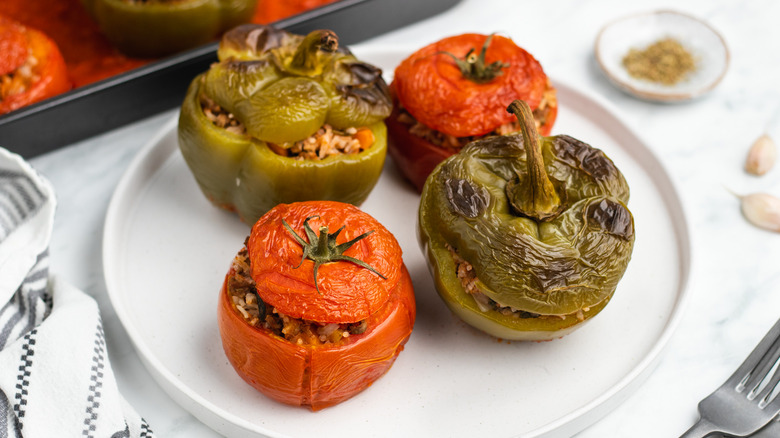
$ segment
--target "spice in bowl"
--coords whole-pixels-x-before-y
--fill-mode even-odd
[[[622,64],[632,77],[665,85],[674,85],[685,79],[687,75],[696,70],[696,64],[694,56],[676,39],[669,37],[657,41],[643,49],[631,48],[622,60]]]

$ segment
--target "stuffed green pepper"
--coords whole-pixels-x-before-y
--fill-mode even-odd
[[[86,10],[91,14],[101,30],[113,45],[125,54],[135,57],[158,57],[168,55],[213,41],[227,30],[252,19],[257,0],[82,0]]]
[[[219,62],[193,80],[181,108],[178,133],[180,150],[202,191],[212,203],[237,213],[244,222],[251,224],[277,204],[311,200],[331,200],[359,205],[366,199],[379,179],[386,155],[386,128],[383,120],[391,113],[391,99],[380,69],[360,61],[346,47],[339,47],[336,35],[332,31],[316,30],[304,37],[263,25],[242,25],[223,35],[218,51]]]
[[[439,295],[451,310],[468,324],[496,337],[509,340],[549,340],[568,334],[601,311],[610,300],[629,263],[635,238],[633,216],[627,207],[629,188],[623,175],[603,152],[569,136],[539,137],[529,107],[524,101],[514,101],[509,108],[516,116],[522,128],[521,133],[474,141],[436,167],[424,186],[419,210],[418,235]]]

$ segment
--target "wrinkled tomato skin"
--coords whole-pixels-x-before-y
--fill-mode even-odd
[[[29,50],[26,36],[21,26],[16,26],[10,21],[0,16],[0,55],[0,75],[8,74],[17,68],[24,64],[29,54]]]
[[[502,62],[506,64],[499,75],[486,82],[476,82],[464,76],[452,57],[448,53],[462,59],[471,50],[478,54],[489,36],[478,34],[463,34],[446,38],[422,48],[405,59],[396,67],[392,84],[393,90],[402,105],[417,120],[432,129],[457,137],[485,135],[501,125],[514,121],[514,116],[506,111],[506,107],[515,99],[525,100],[533,110],[538,107],[548,86],[548,79],[540,64],[533,56],[506,37],[494,34],[485,55],[485,63]]]
[[[403,260],[400,246],[391,232],[374,218],[353,205],[334,201],[308,201],[278,205],[264,215],[254,225],[247,245],[251,262],[251,275],[258,286],[258,293],[263,301],[275,307],[279,312],[292,317],[325,323],[349,323],[363,320],[382,306],[398,283]],[[343,227],[336,242],[342,244],[365,233],[369,234],[345,251],[344,255],[353,257],[364,262],[383,275],[384,279],[370,270],[350,262],[325,263],[318,267],[317,289],[314,283],[314,263],[310,258],[302,261],[303,248],[283,224],[285,220],[299,236],[306,236],[303,224],[310,217],[309,225],[313,231],[325,226],[330,234]]]
[[[5,61],[1,61],[0,70],[4,74],[12,73],[9,69],[19,68],[18,61],[19,54],[23,52],[35,57],[37,63],[32,69],[38,79],[29,86],[24,92],[7,96],[0,99],[0,114],[4,114],[22,107],[48,98],[72,89],[72,83],[69,79],[64,59],[55,43],[48,36],[37,30],[26,27],[14,21],[0,17],[0,34],[7,35],[14,35],[12,45],[17,46],[13,50],[15,61],[7,66]],[[26,44],[23,51],[17,44]],[[11,48],[3,46],[3,50]]]
[[[505,109],[516,98],[526,101],[532,109],[536,109],[546,93],[554,89],[538,61],[530,54],[507,38],[495,34],[486,54],[486,63],[500,61],[510,64],[502,70],[502,74],[487,83],[476,83],[464,78],[451,57],[441,52],[447,52],[461,58],[473,47],[478,54],[487,37],[479,34],[464,34],[446,38],[422,48],[408,57],[396,68],[393,81],[390,86],[394,111],[386,121],[388,129],[388,153],[406,179],[420,192],[428,176],[441,161],[458,152],[460,148],[440,147],[410,132],[411,125],[398,122],[402,107],[419,122],[431,129],[456,137],[470,137],[487,135],[502,125],[514,121],[514,116]],[[541,136],[549,136],[557,117],[558,108],[557,99],[548,106],[545,118],[538,131]]]
[[[233,305],[227,292],[227,280],[233,272],[228,273],[220,293],[218,309],[218,322],[224,350],[231,364],[242,379],[266,396],[283,403],[296,406],[306,406],[315,411],[337,404],[352,397],[365,389],[390,369],[396,358],[410,337],[416,314],[416,307],[411,280],[406,267],[402,266],[400,280],[386,303],[368,318],[368,329],[363,334],[350,336],[339,346],[318,346],[296,345],[263,329],[259,329],[248,325]]]

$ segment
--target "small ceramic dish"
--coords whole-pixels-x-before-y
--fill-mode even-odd
[[[632,95],[646,100],[660,102],[680,102],[698,97],[713,89],[721,80],[727,71],[729,60],[729,52],[724,40],[717,31],[700,19],[678,12],[666,10],[660,10],[621,18],[606,25],[597,36],[594,49],[596,60],[605,74],[616,86]],[[692,55],[695,65],[693,70],[672,86],[631,76],[622,61],[631,49],[642,50],[667,37],[676,40],[688,52]]]

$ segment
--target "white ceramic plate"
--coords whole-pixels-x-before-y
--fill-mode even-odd
[[[729,62],[729,53],[723,38],[708,24],[694,17],[674,11],[663,10],[634,15],[619,19],[608,24],[598,34],[594,48],[595,56],[602,70],[612,83],[629,93],[646,100],[662,102],[679,102],[701,96],[714,88],[726,73]],[[693,55],[697,68],[681,81],[673,85],[664,85],[631,77],[622,64],[622,58],[632,49],[643,49],[661,39],[669,37],[674,38]]]
[[[165,391],[207,425],[227,436],[315,437],[432,436],[465,437],[555,436],[568,437],[591,424],[626,398],[649,375],[679,320],[691,266],[688,228],[679,197],[661,164],[639,139],[602,104],[556,81],[561,107],[554,133],[567,133],[604,150],[625,174],[632,191],[629,206],[635,216],[636,240],[633,259],[612,301],[603,312],[578,331],[561,339],[543,343],[503,342],[473,330],[452,315],[438,297],[415,238],[415,223],[419,197],[403,180],[389,159],[380,181],[363,207],[395,234],[404,251],[404,259],[412,275],[418,303],[417,321],[410,340],[391,370],[364,392],[339,405],[316,413],[272,402],[237,377],[222,352],[216,321],[217,294],[228,267],[250,229],[235,217],[206,202],[178,151],[175,119],[137,155],[116,189],[106,218],[104,240],[104,268],[110,299],[147,369]],[[390,72],[409,50],[371,50],[360,53],[362,58]]]

